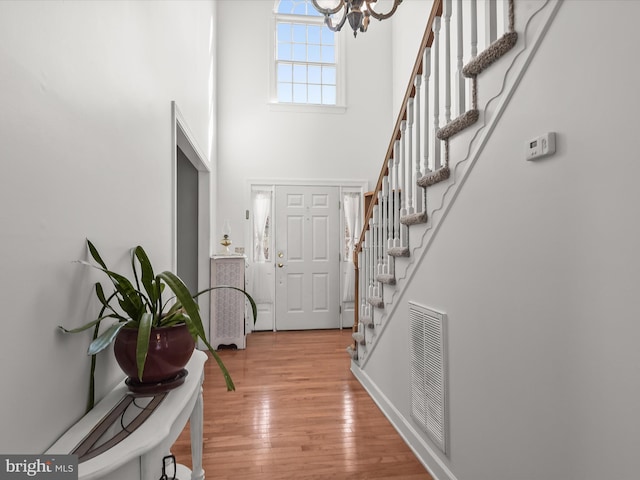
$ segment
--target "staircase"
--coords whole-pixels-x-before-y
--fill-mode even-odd
[[[555,1],[523,2],[516,0],[487,0],[479,13],[476,0],[435,0],[429,18],[372,199],[363,222],[364,227],[354,253],[356,275],[354,341],[347,349],[356,367],[364,367],[394,308],[394,299],[411,278],[412,273],[444,218],[522,76],[560,3]],[[478,53],[479,33],[486,38],[486,48]],[[483,73],[488,69],[497,73],[483,81]],[[522,28],[520,35],[516,29],[516,16]],[[471,59],[464,64],[464,57]]]

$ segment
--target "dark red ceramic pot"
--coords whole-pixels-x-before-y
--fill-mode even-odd
[[[138,376],[136,361],[137,329],[123,328],[119,333],[114,343],[114,352],[116,360],[129,379],[137,384],[155,384],[172,379],[178,376],[190,359],[195,347],[195,342],[184,323],[167,327],[152,328],[149,341],[149,348],[141,380]]]

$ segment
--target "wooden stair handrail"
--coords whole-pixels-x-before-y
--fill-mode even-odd
[[[355,278],[354,324],[352,330],[355,334],[358,330],[359,318],[359,266],[358,255],[362,250],[362,243],[364,242],[365,234],[369,227],[369,221],[372,217],[374,207],[377,203],[378,194],[382,189],[383,179],[388,173],[388,163],[389,159],[393,158],[394,142],[401,137],[400,127],[403,120],[406,120],[407,113],[407,106],[409,99],[416,96],[414,81],[417,75],[422,74],[424,51],[433,44],[434,39],[433,30],[433,23],[436,17],[442,16],[443,10],[443,0],[434,0],[430,14],[409,81],[401,107],[389,144],[375,189],[372,193],[372,199],[367,209],[363,222],[363,228],[353,253],[353,258]],[[355,350],[356,342],[354,341],[352,346]]]
[[[388,160],[393,157],[394,144],[396,140],[400,138],[400,130],[401,122],[406,119],[407,106],[409,99],[415,97],[415,91],[414,80],[416,76],[422,73],[424,50],[432,45],[434,40],[433,29],[434,18],[442,16],[443,10],[443,0],[434,0],[430,15],[410,78],[409,82],[393,132],[384,160],[382,168],[373,194],[373,198],[365,214],[363,221],[363,228],[353,254],[354,260],[361,251],[365,233],[369,227],[369,221],[373,215],[373,209],[377,202],[377,194],[382,188],[383,179],[388,173]]]

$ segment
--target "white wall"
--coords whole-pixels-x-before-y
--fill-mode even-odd
[[[392,58],[393,88],[392,92],[393,104],[393,114],[396,118],[407,89],[408,84],[417,56],[419,47],[422,40],[433,2],[432,0],[404,0],[390,20],[392,24]],[[381,13],[390,10],[380,8]],[[373,26],[377,25],[378,21],[373,21]]]
[[[640,68],[630,60],[637,55],[633,33],[640,8],[637,2],[614,1],[606,2],[565,2],[485,149],[471,173],[407,290],[399,297],[400,305],[366,366],[366,373],[409,424],[408,300],[448,313],[449,337],[451,453],[443,462],[458,480],[517,480],[598,479],[626,480],[637,477],[640,461],[636,451],[640,420],[637,409],[640,399],[640,348],[640,302],[638,294],[640,229],[637,219],[640,191],[635,183],[640,174],[636,151],[638,97],[636,84]],[[535,163],[523,160],[526,141],[546,131],[558,132],[558,154]]]
[[[129,247],[144,244],[158,269],[169,269],[172,256],[172,185],[171,100],[175,100],[201,148],[211,157],[212,105],[212,44],[215,8],[212,2],[124,2],[4,1],[0,3],[0,155],[3,171],[0,177],[0,271],[3,279],[0,291],[4,330],[0,338],[0,362],[3,366],[0,451],[4,453],[41,453],[84,412],[89,361],[85,353],[91,335],[64,336],[55,331],[58,324],[74,327],[94,317],[98,310],[91,289],[96,276],[71,261],[86,258],[85,236],[95,241],[110,265],[127,268]],[[99,392],[103,392],[122,375],[107,353],[99,357]]]
[[[383,162],[394,119],[391,107],[391,25],[389,21],[371,23],[369,31],[354,38],[348,27],[340,33],[347,45],[347,111],[342,114],[325,113],[321,114],[271,110],[269,103],[269,87],[270,37],[273,33],[272,13],[275,1],[267,0],[242,1],[222,0],[217,2],[219,14],[219,46],[218,80],[219,116],[218,137],[219,187],[218,220],[215,234],[220,238],[223,219],[230,219],[234,244],[250,250],[244,239],[245,211],[248,207],[246,185],[247,179],[364,179],[374,185]]]

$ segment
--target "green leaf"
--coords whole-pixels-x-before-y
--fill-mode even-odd
[[[138,379],[142,381],[143,372],[148,352],[150,335],[153,319],[153,315],[149,313],[144,313],[141,318],[138,328],[136,351],[136,360],[138,372]]]
[[[159,275],[174,293],[186,313],[185,318],[185,322],[194,339],[201,339],[212,354],[222,373],[225,379],[226,386],[229,391],[235,390],[235,386],[225,365],[207,340],[199,313],[199,309],[197,304],[184,284],[181,279],[171,272],[165,271]],[[225,287],[241,291],[247,295],[243,290],[233,287]],[[212,289],[221,288],[219,287],[213,287]]]
[[[165,316],[165,318],[176,313],[177,312],[182,309],[182,304],[178,301],[176,301],[170,308],[167,312]]]
[[[133,273],[137,291],[138,290],[141,290],[140,285],[138,273],[137,271],[135,259],[136,259],[135,253],[135,249],[131,249],[130,251],[130,255],[131,267]]]
[[[192,297],[195,298],[205,293],[218,289],[229,289],[236,290],[244,294],[251,306],[253,316],[254,324],[255,325],[257,318],[257,306],[254,300],[251,295],[244,290],[240,288],[232,286],[226,285],[221,285],[209,288],[208,288],[199,292]]]
[[[187,324],[191,320],[186,318],[189,317],[180,311],[171,315],[163,317],[162,326],[165,327],[171,326],[183,323]]]
[[[124,276],[100,266],[97,266],[85,261],[78,261],[78,263],[94,268],[103,272],[109,277],[120,297],[119,303],[122,309],[132,318],[137,318],[144,312],[144,305],[143,300],[149,303],[144,293],[134,288],[132,283]]]
[[[131,321],[127,321],[125,322],[119,322],[112,325],[104,332],[95,339],[90,343],[88,351],[88,355],[93,355],[98,353],[108,347],[114,340],[120,330],[131,323]]]
[[[108,304],[107,300],[106,299],[102,285],[98,282],[95,285],[95,289],[96,295],[98,299],[102,305],[107,306]]]
[[[59,324],[58,327],[63,333],[78,333],[89,329],[99,324],[103,319],[108,318],[116,318],[123,319],[115,314],[110,314],[98,318],[88,323],[76,328],[72,329],[67,329]]]
[[[183,281],[176,275],[169,271],[164,271],[157,276],[164,281],[177,297],[177,299],[181,304],[193,325],[194,329],[198,337],[204,339],[206,336],[199,312],[199,308]]]
[[[87,239],[87,245],[90,253],[92,257],[102,268],[106,270],[107,268],[105,263],[100,256],[96,248],[93,244],[93,243],[88,240],[90,239]]]
[[[89,384],[86,412],[87,413],[94,408],[95,402],[95,375],[97,359],[97,355],[93,354],[91,357]],[[97,324],[94,329],[92,340],[94,340],[98,337],[99,331],[99,324]],[[104,312],[104,308],[101,311],[102,314]]]
[[[219,367],[222,373],[225,380],[227,391],[235,391],[235,386],[231,377],[227,369],[222,360],[217,353],[205,338],[202,338],[203,341],[211,353]]]
[[[156,288],[154,288],[154,281],[155,275],[150,261],[145,251],[141,246],[137,246],[134,250],[135,255],[140,264],[142,272],[142,283],[149,298],[154,305],[154,312],[157,299],[157,295]]]

